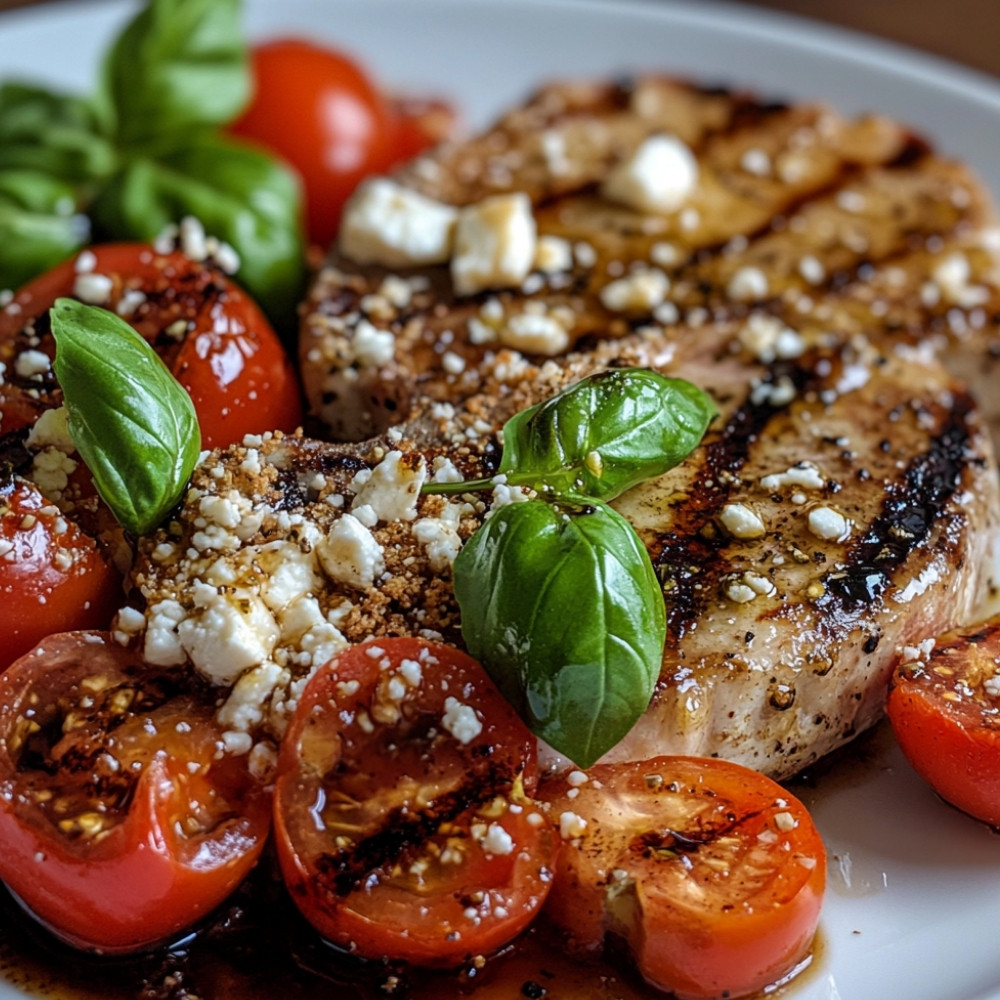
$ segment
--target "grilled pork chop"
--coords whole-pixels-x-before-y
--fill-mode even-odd
[[[794,328],[808,317],[844,338],[857,333],[905,344],[930,344],[971,388],[990,425],[1000,427],[1000,397],[990,389],[1000,353],[997,253],[1000,240],[990,199],[967,167],[934,155],[928,144],[897,123],[873,116],[850,122],[825,106],[763,104],[746,95],[704,89],[663,78],[642,78],[629,85],[598,83],[548,86],[481,135],[420,158],[398,175],[399,183],[443,204],[469,207],[492,196],[522,191],[529,197],[538,234],[537,257],[524,281],[470,295],[456,295],[447,266],[361,266],[346,252],[334,253],[308,296],[301,340],[302,377],[314,415],[337,439],[361,439],[405,418],[420,397],[458,402],[480,390],[481,369],[506,349],[533,361],[648,326],[702,325],[762,309]],[[645,211],[606,194],[609,176],[627,164],[651,137],[676,136],[696,162],[696,177],[671,211]],[[370,350],[372,328],[393,336],[388,352]]]
[[[460,623],[449,580],[449,563],[492,505],[517,500],[504,486],[457,501],[417,496],[422,479],[490,476],[499,457],[498,430],[509,416],[594,371],[637,364],[688,379],[712,392],[721,414],[686,465],[623,496],[616,504],[640,531],[663,584],[669,630],[660,680],[649,711],[608,759],[637,759],[674,752],[725,756],[779,777],[789,776],[878,720],[896,651],[972,616],[985,585],[984,568],[996,529],[997,479],[991,444],[973,396],[940,364],[967,365],[983,378],[995,332],[991,208],[969,172],[936,157],[906,130],[878,118],[849,123],[825,108],[762,105],[744,97],[648,78],[628,88],[603,85],[549,87],[482,136],[418,160],[389,184],[369,191],[345,222],[343,245],[317,277],[304,313],[301,362],[316,427],[344,444],[276,437],[213,455],[199,471],[178,519],[143,547],[134,577],[140,601],[120,622],[156,663],[194,665],[227,692],[221,714],[236,748],[279,735],[305,677],[340,645],[375,636],[429,631],[460,643]],[[653,154],[664,189],[636,159]]]
[[[896,650],[968,617],[976,605],[998,498],[991,446],[971,399],[934,360],[914,352],[882,351],[863,341],[831,345],[820,328],[806,334],[810,344],[796,360],[762,363],[739,346],[740,323],[663,334],[637,333],[531,370],[513,384],[497,381],[459,412],[440,403],[377,439],[352,445],[276,437],[214,454],[200,467],[177,519],[143,545],[134,579],[145,611],[122,618],[154,663],[192,664],[229,691],[220,715],[236,748],[279,733],[309,671],[346,643],[379,635],[429,633],[460,643],[459,617],[450,584],[449,563],[492,505],[518,499],[506,487],[456,500],[416,495],[424,478],[490,475],[500,452],[492,422],[608,364],[652,365],[712,387],[722,413],[692,459],[663,477],[628,492],[616,503],[642,534],[663,583],[670,630],[661,677],[650,710],[608,759],[643,758],[668,751],[722,755],[780,777],[789,776],[878,719]]]

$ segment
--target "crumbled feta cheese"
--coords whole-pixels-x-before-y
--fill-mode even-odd
[[[379,521],[404,520],[412,520],[416,517],[419,494],[427,477],[426,463],[422,460],[415,466],[402,461],[403,455],[399,450],[390,451],[373,470],[365,470],[354,478],[352,485],[357,492],[351,507],[357,517],[359,507],[369,506]]]
[[[31,477],[44,496],[51,498],[56,497],[67,488],[70,477],[77,468],[78,463],[56,447],[47,447],[36,453],[32,460]]]
[[[475,711],[471,706],[460,702],[453,696],[448,696],[445,701],[445,711],[441,721],[442,727],[464,746],[479,736],[482,731],[482,724]]]
[[[739,335],[740,342],[763,364],[769,364],[778,359],[787,360],[799,357],[805,352],[805,343],[801,335],[776,317],[761,313],[753,313],[741,329]]]
[[[479,203],[461,209],[456,223],[451,271],[455,290],[458,295],[472,295],[484,290],[519,286],[531,271],[536,252],[536,228],[530,197],[520,192],[490,196]]]
[[[741,168],[748,173],[758,176],[768,176],[772,170],[771,159],[767,151],[759,148],[751,148],[744,151],[740,160]]]
[[[586,819],[571,811],[568,810],[561,813],[559,818],[560,834],[564,840],[569,840],[577,838],[583,835],[588,825]]]
[[[238,679],[217,715],[218,722],[235,732],[248,732],[261,722],[269,700],[276,687],[285,679],[285,673],[276,663],[268,662],[245,672]]]
[[[77,274],[74,280],[72,293],[74,297],[85,303],[95,305],[104,305],[109,304],[113,287],[113,281],[108,275],[86,272]]]
[[[810,510],[807,518],[809,530],[816,536],[825,540],[845,541],[851,533],[851,521],[844,515],[830,506],[817,506]]]
[[[447,262],[451,254],[453,235],[458,212],[454,207],[442,204],[386,178],[376,177],[363,182],[352,196],[345,207],[339,235],[339,249],[349,259],[360,264],[377,264],[389,267],[403,267]]]
[[[732,276],[727,286],[727,294],[731,299],[742,302],[762,300],[768,295],[769,287],[767,276],[759,268],[751,266],[744,266],[737,270]]]
[[[805,281],[811,285],[819,285],[826,279],[826,271],[824,266],[820,260],[814,256],[810,255],[806,255],[801,258],[799,262],[798,269],[799,273]]]
[[[176,666],[184,663],[186,659],[176,627],[185,618],[185,611],[181,604],[174,600],[163,600],[154,604],[148,609],[143,654],[146,661],[155,666]]]
[[[412,530],[414,535],[426,548],[429,563],[432,569],[439,572],[452,566],[462,546],[462,542],[458,529],[461,517],[473,509],[467,504],[448,503],[439,517],[425,517],[415,521]]]
[[[363,367],[380,367],[389,363],[394,358],[396,341],[392,332],[379,329],[367,320],[361,319],[354,328],[354,336],[351,344],[355,360]]]
[[[759,514],[743,503],[729,503],[724,506],[719,516],[720,522],[727,532],[735,538],[744,539],[752,539],[764,537],[766,533],[766,526]]]
[[[272,615],[259,597],[249,592],[223,593],[204,583],[196,583],[191,590],[195,607],[177,625],[177,634],[182,648],[196,669],[215,684],[231,684],[244,670],[261,664],[268,659],[279,637],[279,629]]]
[[[537,241],[533,266],[539,271],[549,274],[570,270],[573,265],[573,256],[571,244],[563,238],[550,235],[540,235]]]
[[[51,360],[45,352],[33,349],[28,349],[17,355],[14,364],[14,370],[17,376],[24,379],[42,376],[51,370]]]
[[[498,823],[494,822],[489,824],[486,834],[481,838],[480,843],[482,847],[487,853],[499,856],[505,856],[514,852],[516,846],[513,839],[505,828]]]
[[[761,478],[760,483],[765,490],[776,491],[789,487],[799,487],[819,489],[825,487],[825,481],[816,465],[807,461],[802,461],[791,467],[782,473],[771,474]]]
[[[636,271],[612,282],[601,289],[600,298],[603,305],[611,311],[626,313],[649,313],[664,301],[670,287],[670,280],[663,271],[655,268]]]
[[[499,331],[499,340],[503,345],[519,351],[550,356],[561,354],[569,345],[569,332],[554,316],[526,312],[511,316],[507,322]]]
[[[316,544],[316,554],[322,568],[332,580],[360,590],[368,590],[385,570],[384,554],[381,547],[369,529],[354,515],[345,513],[334,524],[328,533]]]
[[[654,135],[646,139],[631,156],[610,171],[602,187],[602,193],[606,198],[642,212],[656,213],[671,212],[681,207],[696,189],[698,177],[698,162],[691,150],[675,135]]]

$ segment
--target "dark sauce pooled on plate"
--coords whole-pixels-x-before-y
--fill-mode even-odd
[[[430,972],[358,962],[330,947],[304,922],[264,863],[214,918],[173,948],[125,958],[97,957],[78,952],[59,943],[30,917],[6,891],[0,893],[0,977],[29,996],[65,1000],[290,1000],[387,1000],[459,1000],[466,997],[483,1000],[665,1000],[667,995],[647,986],[630,969],[625,955],[605,962],[582,962],[565,955],[557,934],[541,920],[500,954],[487,959],[483,965],[450,972]],[[799,971],[791,984],[768,992],[769,998],[792,994],[803,973]],[[821,944],[817,944],[804,966],[816,967]]]
[[[267,856],[235,895],[193,934],[172,948],[125,958],[91,957],[61,944],[22,909],[16,900],[0,887],[0,978],[30,996],[64,1000],[290,1000],[465,1000],[668,1000],[668,995],[647,986],[631,969],[626,955],[612,955],[608,961],[587,963],[566,955],[557,932],[540,919],[513,944],[478,967],[449,972],[428,972],[359,962],[326,945],[298,913],[277,876],[274,860]],[[811,806],[826,794],[867,781],[881,765],[892,732],[884,722],[787,783],[790,791]],[[766,997],[794,999],[799,987],[824,967],[822,927],[810,954],[786,984],[767,990]]]
[[[94,957],[64,946],[34,921],[6,891],[0,889],[0,977],[30,996],[64,1000],[290,1000],[465,1000],[668,1000],[668,995],[647,986],[631,969],[626,955],[612,955],[607,962],[584,962],[565,955],[558,933],[541,919],[503,952],[486,960],[482,967],[449,972],[397,969],[356,960],[325,944],[295,909],[277,875],[274,861],[267,855],[252,876],[208,922],[172,948],[124,958]],[[791,791],[810,805],[826,794],[867,780],[879,766],[891,733],[884,723],[787,783]],[[822,933],[818,935],[810,955],[786,984],[767,990],[766,997],[793,1000],[799,986],[824,966]]]
[[[270,879],[265,863],[214,918],[174,948],[127,958],[94,957],[63,946],[34,921],[7,892],[0,898],[0,973],[10,983],[30,995],[63,1000],[289,1000],[330,1000],[331,995],[341,1000],[440,1000],[473,996],[478,1000],[520,997],[583,1000],[662,1000],[664,995],[629,977],[624,964],[581,963],[564,956],[556,934],[539,923],[508,949],[481,965],[451,972],[398,969],[354,960],[325,944],[298,914],[281,887]]]

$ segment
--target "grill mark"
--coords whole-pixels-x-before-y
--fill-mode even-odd
[[[729,498],[731,490],[747,460],[751,448],[764,433],[771,420],[783,412],[765,403],[754,404],[749,396],[735,411],[717,439],[706,446],[704,459],[685,502],[678,510],[674,530],[659,534],[649,545],[651,558],[663,590],[666,604],[668,643],[679,643],[691,625],[701,617],[707,603],[714,598],[724,567],[717,553],[731,543],[729,539],[708,530]],[[773,382],[784,376],[792,380],[799,394],[816,382],[813,370],[783,362],[770,365],[765,381]]]
[[[321,855],[316,861],[318,874],[324,885],[336,896],[342,898],[361,888],[368,879],[401,860],[409,853],[421,847],[445,823],[453,821],[472,808],[487,802],[510,789],[514,777],[509,770],[491,760],[486,762],[485,771],[472,770],[458,788],[440,797],[425,810],[416,811],[411,808],[397,808],[386,814],[380,828],[343,851]]]
[[[968,418],[975,408],[970,394],[956,394],[943,428],[933,435],[926,451],[912,458],[902,479],[888,485],[880,512],[868,526],[862,537],[847,550],[845,564],[825,578],[826,592],[816,603],[826,621],[830,614],[853,614],[882,599],[891,581],[892,574],[906,561],[913,549],[927,542],[946,504],[954,495],[968,462],[968,447],[971,437]]]
[[[922,137],[911,132],[906,135],[906,142],[896,157],[886,163],[887,167],[904,169],[912,166],[933,153],[933,146]]]

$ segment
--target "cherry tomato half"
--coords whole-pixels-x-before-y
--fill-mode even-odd
[[[254,302],[216,267],[193,260],[179,252],[157,253],[146,244],[121,243],[96,246],[84,252],[91,265],[86,274],[77,273],[81,254],[27,284],[0,313],[0,358],[16,376],[19,358],[29,351],[55,355],[45,315],[58,296],[72,296],[89,286],[87,297],[94,302],[95,287],[107,285],[107,294],[99,296],[101,306],[120,312],[152,345],[194,400],[206,449],[239,441],[246,434],[276,430],[293,431],[302,420],[300,395],[295,373],[275,332]],[[43,407],[38,396],[57,391],[49,369],[34,376],[8,378],[0,390],[4,432],[19,429]]]
[[[43,497],[33,484],[14,476],[9,490],[0,493],[0,605],[3,609],[0,630],[0,672],[52,632],[107,626],[122,600],[122,577],[90,536]]]
[[[942,798],[971,815],[1000,828],[1000,642],[1000,615],[983,623],[949,632],[937,639],[931,651],[920,659],[899,664],[891,680],[887,709],[898,744],[914,768]]]
[[[741,766],[715,759],[662,757],[647,761],[593,766],[581,784],[582,771],[540,789],[569,843],[564,843],[546,910],[579,951],[599,952],[608,933],[624,940],[645,980],[681,998],[737,997],[755,993],[783,978],[806,956],[817,926],[825,884],[825,850],[805,807],[772,780]]]
[[[254,865],[268,837],[270,798],[248,771],[247,758],[221,753],[220,729],[212,722],[210,701],[174,691],[169,680],[149,672],[104,632],[75,632],[50,637],[0,675],[0,877],[37,917],[70,945],[113,953],[131,951],[171,939],[223,901]]]
[[[335,237],[344,203],[363,177],[385,171],[437,141],[453,120],[447,106],[439,102],[397,104],[385,98],[362,67],[347,55],[301,39],[276,39],[255,47],[251,56],[255,90],[250,105],[230,128],[235,133],[262,145],[286,160],[300,174],[306,194],[308,232],[311,241],[326,247]]]
[[[528,924],[543,902],[559,838],[528,795],[537,778],[534,740],[475,660],[451,647],[415,639],[385,638],[351,648],[313,675],[282,742],[275,788],[276,847],[287,887],[304,916],[329,940],[366,958],[400,960],[423,965],[451,966],[501,947]]]

